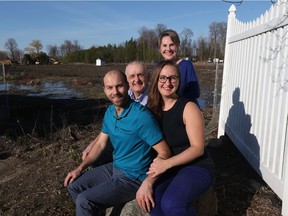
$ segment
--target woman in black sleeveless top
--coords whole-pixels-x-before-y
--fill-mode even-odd
[[[197,199],[211,187],[213,182],[213,162],[205,150],[204,141],[204,120],[201,112],[196,104],[182,97],[179,97],[177,93],[179,89],[180,81],[180,73],[177,65],[170,61],[163,61],[158,64],[152,76],[147,106],[158,118],[163,130],[166,141],[171,149],[173,156],[165,160],[161,158],[155,158],[150,167],[148,174],[159,177],[153,187],[153,195],[152,208],[150,212],[151,215],[187,216],[196,215],[191,203]]]

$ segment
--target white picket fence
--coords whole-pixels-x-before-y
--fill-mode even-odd
[[[244,23],[236,19],[236,9],[233,4],[229,9],[225,54],[218,131],[218,137],[226,133],[252,166],[263,178],[272,189],[282,200],[282,215],[288,216],[288,8],[288,1],[278,0],[278,3],[271,5],[271,8],[254,21]]]

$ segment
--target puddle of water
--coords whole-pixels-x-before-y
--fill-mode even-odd
[[[3,91],[7,91],[9,93],[10,90],[18,90],[27,91],[29,92],[25,95],[27,96],[31,96],[46,97],[52,99],[72,99],[70,98],[79,99],[84,99],[81,93],[76,92],[74,89],[72,89],[65,87],[64,83],[60,81],[61,82],[55,82],[47,81],[49,82],[44,82],[38,85],[34,85],[14,84],[6,83],[0,84],[0,94],[2,90]],[[200,98],[198,98],[198,102],[200,106],[200,108],[206,108],[206,100],[204,100]]]
[[[62,82],[45,82],[40,85],[41,86],[36,86],[37,90],[39,90],[35,93],[34,91],[26,95],[29,96],[34,96],[47,97],[55,99],[65,99],[76,98],[80,98],[82,97],[81,93],[79,93],[72,89],[65,87],[64,83]]]
[[[81,93],[79,93],[72,89],[65,87],[64,83],[62,82],[55,82],[47,81],[49,82],[44,82],[38,85],[34,85],[34,86],[30,85],[18,84],[14,84],[6,83],[0,84],[0,94],[2,90],[3,91],[7,91],[9,94],[9,91],[18,90],[27,91],[30,92],[25,95],[27,96],[31,96],[46,97],[52,99],[66,99],[77,98],[81,99],[82,97]]]

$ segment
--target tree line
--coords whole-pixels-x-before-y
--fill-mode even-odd
[[[158,51],[157,42],[157,38],[160,33],[169,28],[163,24],[157,24],[155,28],[151,29],[144,26],[138,30],[139,36],[137,39],[132,38],[120,44],[110,44],[103,46],[92,46],[88,49],[84,49],[77,40],[72,41],[66,40],[60,46],[54,45],[47,45],[46,49],[48,53],[42,52],[43,46],[40,40],[33,40],[24,50],[18,49],[18,44],[14,38],[8,38],[5,44],[6,51],[0,51],[0,59],[7,57],[14,63],[29,64],[53,64],[61,62],[64,63],[95,63],[95,60],[99,58],[107,63],[126,63],[135,59],[144,61],[145,62],[154,62],[160,60],[161,56]],[[191,29],[187,28],[180,32],[178,32],[181,40],[181,43],[178,51],[178,55],[184,58],[188,58],[194,61],[207,61],[208,58],[224,58],[227,24],[224,22],[212,22],[209,26],[209,36],[205,37],[201,36],[195,40],[193,40],[194,33]]]

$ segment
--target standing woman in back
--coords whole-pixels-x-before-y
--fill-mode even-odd
[[[154,177],[159,176],[153,188],[154,191],[153,196],[152,209],[149,213],[153,216],[191,216],[196,215],[191,203],[196,200],[208,190],[212,186],[213,180],[213,172],[214,164],[208,153],[205,149],[204,140],[204,120],[201,112],[197,105],[189,100],[178,95],[178,93],[181,81],[181,77],[179,69],[175,63],[171,61],[162,61],[157,66],[153,74],[149,91],[147,107],[157,116],[163,131],[166,141],[172,152],[172,157],[165,159],[156,157],[150,167],[148,174],[154,174]],[[146,206],[140,206],[144,209],[149,211],[151,208]]]
[[[179,95],[191,100],[196,103],[199,108],[199,104],[197,99],[200,95],[200,88],[196,72],[192,63],[190,60],[180,59],[177,54],[180,44],[180,40],[179,36],[176,31],[169,29],[171,30],[166,30],[161,33],[158,37],[158,41],[157,42],[159,51],[162,56],[165,60],[170,60],[177,64],[180,70],[181,76],[181,83],[179,89]]]

